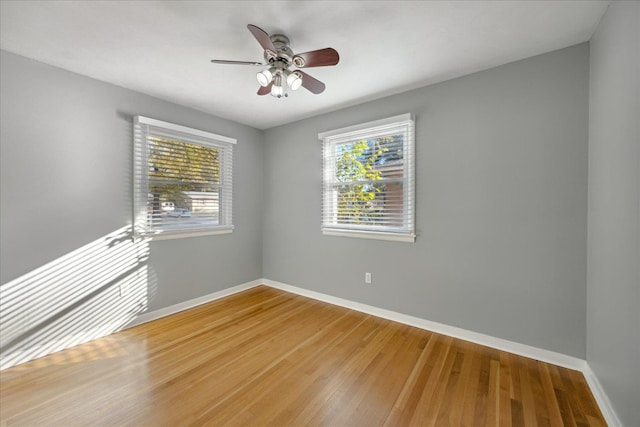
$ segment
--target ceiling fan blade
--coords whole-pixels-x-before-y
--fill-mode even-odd
[[[301,75],[302,82],[302,86],[311,92],[315,94],[319,94],[323,92],[326,87],[324,83],[303,72],[299,70],[294,71]]]
[[[269,50],[275,55],[277,51],[270,38],[269,34],[260,28],[254,25],[250,24],[246,26],[252,34],[260,44],[264,50]]]
[[[334,48],[326,48],[294,55],[293,62],[298,68],[303,68],[327,66],[331,66],[336,65],[339,61],[339,54]]]
[[[212,59],[211,62],[214,63],[220,64],[241,65],[245,65],[260,66],[267,65],[262,63],[249,61],[243,61],[223,60],[218,60]]]
[[[261,86],[258,91],[257,94],[260,95],[266,95],[270,93],[272,88],[273,82],[268,85],[269,86],[263,87]]]

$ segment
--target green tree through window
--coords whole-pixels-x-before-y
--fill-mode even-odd
[[[338,222],[348,224],[359,224],[375,222],[382,214],[381,210],[375,203],[377,194],[384,191],[384,183],[374,183],[382,179],[382,173],[376,166],[380,157],[390,149],[384,144],[390,141],[390,137],[356,141],[336,145],[336,179],[338,187],[338,201],[337,208]]]

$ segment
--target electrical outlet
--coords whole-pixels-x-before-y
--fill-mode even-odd
[[[366,272],[365,275],[365,283],[367,284],[371,284],[372,282],[372,276],[370,272]]]

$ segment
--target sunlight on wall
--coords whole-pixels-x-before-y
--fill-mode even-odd
[[[94,241],[0,287],[0,370],[107,335],[121,329],[141,312],[146,310],[150,285],[148,268],[149,248],[148,240],[132,239],[131,226],[126,226]]]

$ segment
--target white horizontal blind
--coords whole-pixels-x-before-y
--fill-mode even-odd
[[[322,230],[351,231],[364,233],[395,234],[414,238],[414,121],[408,113],[404,115],[339,130],[324,133],[319,135],[323,142],[323,201]]]
[[[233,139],[144,117],[136,116],[134,122],[134,228],[136,235],[166,236],[189,235],[218,231],[232,231],[232,173]]]

